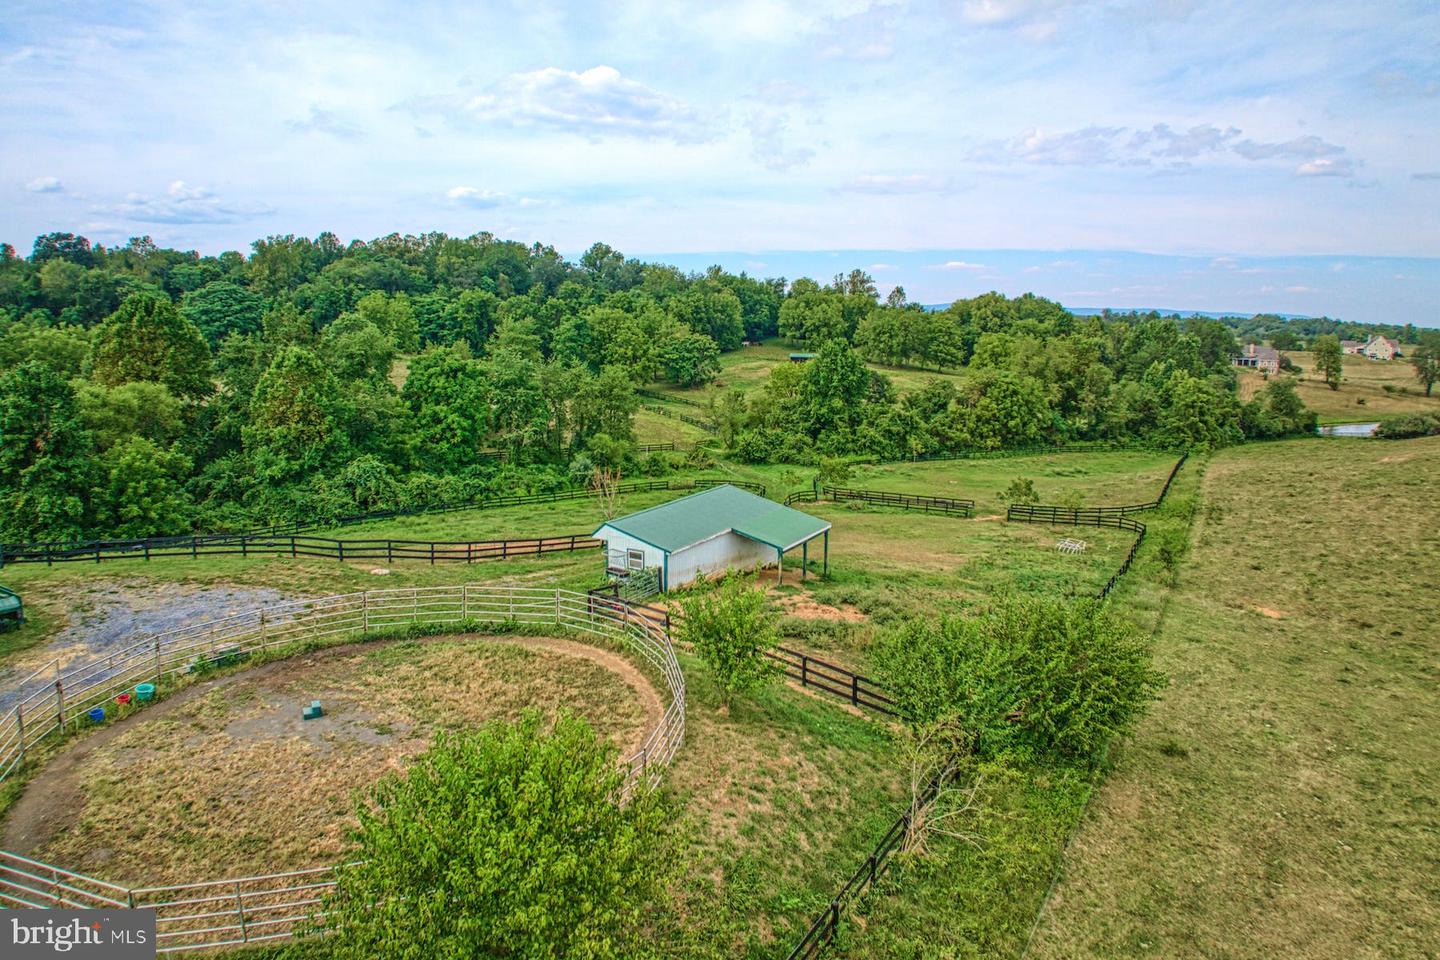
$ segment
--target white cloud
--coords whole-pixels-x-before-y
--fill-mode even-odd
[[[1417,172],[1412,174],[1412,179],[1419,181],[1440,181],[1440,171],[1427,171],[1425,172]]]
[[[1149,131],[1138,131],[1132,139],[1131,146],[1137,148],[1154,147],[1148,151],[1153,156],[1163,158],[1193,159],[1203,154],[1214,152],[1221,149],[1242,132],[1233,126],[1223,130],[1213,125],[1194,126],[1182,133],[1174,130],[1166,123],[1155,124]]]
[[[1350,177],[1354,175],[1356,168],[1356,163],[1348,158],[1320,158],[1300,164],[1295,171],[1298,176],[1309,177]]]
[[[987,269],[987,265],[972,263],[961,260],[952,260],[939,264],[932,265],[933,269],[975,271]]]
[[[189,185],[180,179],[171,183],[163,196],[156,197],[137,193],[129,193],[123,201],[103,209],[107,212],[127,220],[146,223],[173,224],[218,224],[239,222],[274,212],[274,208],[262,203],[224,203],[209,189]]]
[[[1284,287],[1284,291],[1288,293],[1298,294],[1313,293],[1320,292],[1315,288],[1303,285],[1292,285]]]
[[[944,178],[921,174],[898,175],[880,174],[868,174],[852,178],[841,185],[840,190],[844,192],[883,195],[911,194],[944,191],[949,187],[949,181]]]
[[[1308,160],[1337,155],[1344,152],[1344,148],[1327,142],[1315,135],[1307,135],[1286,141],[1267,143],[1247,139],[1236,144],[1234,148],[1235,152],[1246,159],[1254,161],[1279,158]]]
[[[63,185],[59,179],[53,176],[42,176],[29,181],[25,186],[26,190],[36,193],[57,193],[65,191]]]
[[[1007,160],[1046,165],[1095,165],[1116,162],[1121,158],[1115,147],[1117,138],[1124,132],[1124,128],[1091,126],[1082,129],[1061,133],[1047,132],[1038,128],[1029,130],[1007,141],[993,141],[972,152],[972,159],[993,162]]]
[[[347,119],[338,112],[311,104],[307,117],[301,119],[291,120],[287,124],[291,130],[300,133],[320,133],[329,135],[342,140],[356,140],[363,136],[364,131],[359,125]]]
[[[895,52],[895,20],[900,7],[890,4],[876,4],[861,12],[848,16],[827,18],[823,25],[823,32],[816,50],[822,58],[868,61],[889,59]]]
[[[468,186],[455,186],[446,191],[446,198],[455,204],[475,209],[491,209],[504,206],[538,206],[542,201],[527,197],[516,197],[507,193]]]
[[[788,146],[786,140],[788,129],[788,116],[777,111],[761,108],[751,112],[747,120],[752,144],[752,156],[769,170],[781,171],[806,164],[816,152],[808,147]]]
[[[887,263],[881,262],[868,265],[865,269],[871,272],[878,272],[896,269],[895,265]]]
[[[501,124],[517,128],[545,128],[595,138],[613,136],[698,142],[708,135],[696,112],[682,101],[622,76],[618,70],[601,64],[578,73],[554,67],[510,75],[481,94],[465,98],[430,98],[410,102],[411,107],[421,114],[437,113],[458,121]]]

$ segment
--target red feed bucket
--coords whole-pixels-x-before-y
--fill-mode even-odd
[[[115,697],[115,702],[122,707],[130,704],[132,697],[131,693],[123,693]]]

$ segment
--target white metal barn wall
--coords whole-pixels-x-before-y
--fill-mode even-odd
[[[644,555],[644,564],[645,568],[661,569],[664,564],[665,553],[658,548],[608,526],[602,527],[594,536],[604,542],[607,558],[617,552],[623,553],[633,549],[642,551]]]
[[[745,570],[777,562],[777,552],[775,548],[730,532],[719,535],[670,554],[667,589],[673,589],[690,582],[698,577],[732,569]]]

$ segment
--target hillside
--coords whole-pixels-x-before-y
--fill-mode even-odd
[[[1115,957],[1432,957],[1440,947],[1440,840],[1435,832],[1440,706],[1436,699],[1439,601],[1434,590],[1434,559],[1440,554],[1432,482],[1440,472],[1440,439],[1383,444],[1364,441],[1277,444],[1225,451],[1212,460],[1205,475],[1203,517],[1196,523],[1193,550],[1156,637],[1157,665],[1172,677],[1170,689],[1115,757],[1115,769],[1092,803],[1027,956],[1038,958]]]

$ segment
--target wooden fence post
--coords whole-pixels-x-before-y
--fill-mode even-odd
[[[58,677],[55,682],[57,701],[57,730],[63,734],[64,716],[64,696],[62,680]]]
[[[22,704],[17,703],[16,710],[16,714],[18,733],[19,761],[23,765],[25,761],[25,734],[23,712]]]
[[[368,591],[362,592],[362,631],[368,633],[370,628],[369,622],[368,601]]]
[[[239,882],[235,882],[235,893],[237,905],[237,911],[242,939],[242,942],[248,942],[248,933],[243,904],[243,894]]]
[[[155,660],[155,683],[158,688],[161,676],[161,638],[157,635],[155,639],[155,648],[154,652]]]

